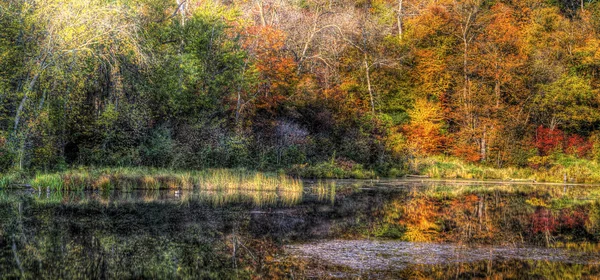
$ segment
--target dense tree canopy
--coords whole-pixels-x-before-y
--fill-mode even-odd
[[[336,160],[342,164],[359,164],[381,170],[404,168],[410,158],[441,154],[454,155],[470,161],[499,166],[526,165],[528,157],[547,155],[548,149],[538,143],[548,135],[571,135],[560,138],[565,151],[570,142],[593,144],[600,122],[600,1],[529,1],[453,0],[424,1],[406,0],[277,0],[88,0],[7,0],[0,2],[0,170],[61,168],[68,165],[145,165],[180,168],[235,167],[270,169]],[[576,153],[579,157],[599,158],[590,149]]]

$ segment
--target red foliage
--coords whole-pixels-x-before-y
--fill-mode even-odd
[[[576,135],[572,135],[567,139],[566,148],[566,153],[570,154],[574,154],[580,157],[583,157],[591,151],[593,144],[588,140],[579,135],[575,134]]]
[[[560,148],[562,143],[564,139],[564,133],[558,129],[554,129],[546,128],[540,125],[536,130],[535,147],[539,150],[540,155],[548,155],[552,151],[558,148]]]
[[[558,225],[557,219],[553,216],[551,211],[547,209],[539,208],[532,216],[532,229],[533,233],[538,233],[551,232],[555,231]]]
[[[591,151],[593,145],[590,141],[579,135],[575,134],[568,136],[558,129],[552,129],[539,126],[536,131],[535,146],[537,148],[540,155],[544,156],[558,149],[562,149],[565,153],[580,156],[578,157],[583,157]]]
[[[562,228],[571,229],[584,227],[587,220],[588,220],[588,214],[579,209],[579,210],[564,209],[566,210],[561,211],[560,220],[560,224]]]

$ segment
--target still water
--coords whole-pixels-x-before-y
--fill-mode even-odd
[[[327,278],[395,279],[399,278],[442,279],[600,279],[600,187],[423,181],[305,181],[303,190],[292,191],[228,190],[158,190],[60,192],[17,190],[0,190],[0,279],[229,279]]]

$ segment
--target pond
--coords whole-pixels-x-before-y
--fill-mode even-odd
[[[416,180],[338,180],[334,181],[303,181],[303,188],[291,190],[221,189],[98,191],[58,192],[39,190],[0,190],[0,279],[71,279],[75,278],[116,279],[144,278],[163,279],[336,278],[396,279],[401,278],[445,279],[486,278],[575,279],[600,277],[600,187]]]

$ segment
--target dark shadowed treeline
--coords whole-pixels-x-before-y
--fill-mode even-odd
[[[302,168],[334,165],[346,170],[369,168],[385,176],[408,172],[414,159],[442,154],[497,167],[508,166],[550,168],[557,154],[594,160],[600,157],[600,94],[600,1],[538,0],[517,1],[453,0],[424,1],[408,0],[116,0],[7,0],[0,2],[0,173],[9,170],[60,169],[70,165],[117,166],[142,165],[175,168],[246,167],[255,169]]]

